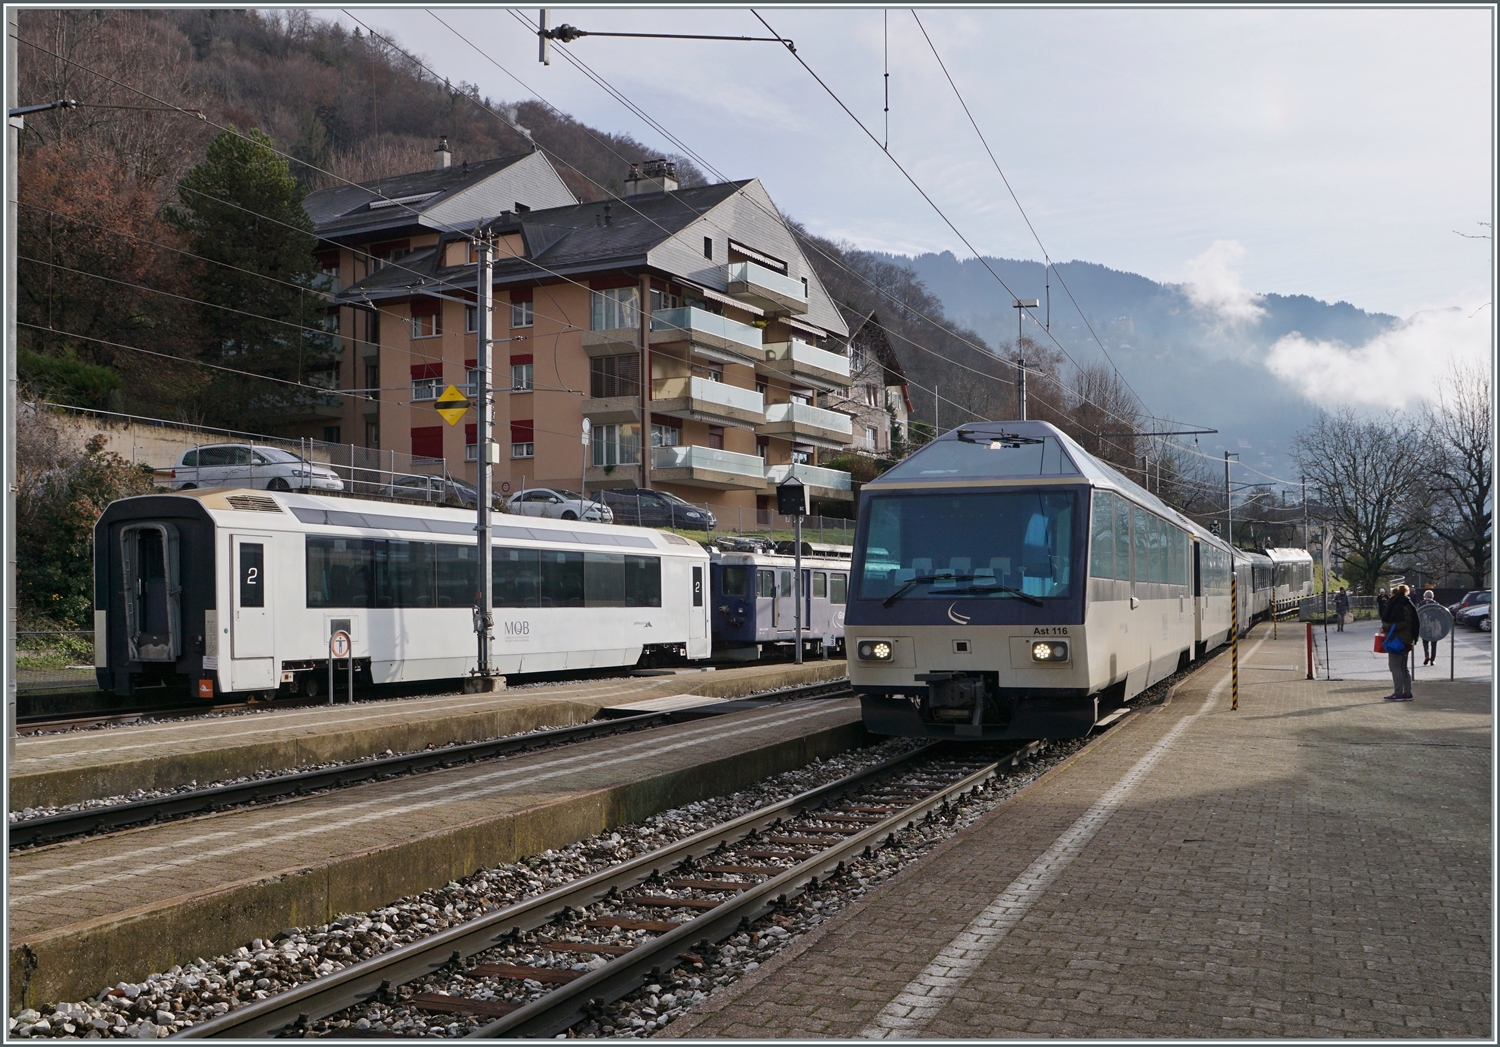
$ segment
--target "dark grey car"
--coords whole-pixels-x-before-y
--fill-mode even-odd
[[[715,515],[705,507],[697,506],[669,493],[643,489],[602,490],[595,495],[613,510],[615,523],[641,526],[710,531],[718,525]]]

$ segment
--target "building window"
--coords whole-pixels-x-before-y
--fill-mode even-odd
[[[672,447],[681,445],[681,429],[674,426],[660,423],[653,423],[651,429],[652,447]]]
[[[690,370],[692,375],[722,384],[724,380],[723,365],[718,363],[703,365],[693,365]]]
[[[768,382],[762,379],[756,379],[756,391],[764,397],[768,391]]]
[[[794,448],[790,454],[790,459],[793,464],[811,465],[811,454],[807,451]]]
[[[478,306],[465,306],[465,332],[468,334],[478,334],[478,327],[479,311]]]
[[[877,430],[873,427],[866,426],[865,429],[865,443],[867,448],[871,450],[878,450],[878,437]]]
[[[511,458],[516,459],[534,458],[534,421],[511,422]]]
[[[411,454],[413,459],[441,460],[443,456],[443,426],[414,427],[410,430],[411,440]]]
[[[533,362],[511,362],[511,391],[514,393],[529,392],[533,391]]]
[[[510,328],[525,328],[533,326],[534,319],[533,304],[531,300],[512,301],[510,305]]]
[[[379,398],[380,384],[380,371],[378,362],[365,363],[365,386],[364,390],[366,398],[374,400]]]
[[[758,437],[756,445],[756,453],[763,461],[767,461],[769,457],[769,439],[762,437]]]
[[[591,358],[590,364],[590,397],[597,398],[639,396],[640,357],[635,354]]]
[[[430,401],[436,399],[440,391],[439,387],[441,379],[437,378],[425,378],[412,381],[412,401]]]
[[[477,424],[465,424],[465,462],[478,462],[478,445]]]
[[[866,406],[875,407],[880,406],[880,391],[878,386],[873,384],[868,384],[864,386],[864,397]]]
[[[380,430],[378,421],[367,421],[365,425],[365,446],[370,449],[379,449],[380,444],[379,439]]]
[[[724,427],[711,425],[708,428],[708,446],[713,449],[724,449]]]
[[[858,373],[866,366],[866,354],[864,344],[856,343],[850,343],[848,349],[851,373]]]
[[[653,311],[678,308],[682,304],[680,296],[656,289],[651,290],[651,306]]]
[[[424,315],[413,315],[410,320],[411,336],[413,339],[440,336],[442,332],[441,327],[441,314],[436,312]]]
[[[711,260],[713,257],[713,239],[709,236],[705,236],[703,240],[703,245],[704,257]]]
[[[591,464],[597,467],[638,464],[640,455],[640,428],[637,423],[595,425],[591,432]]]
[[[634,286],[591,291],[591,330],[607,330],[623,328],[636,328],[639,324],[639,302],[638,289]]]
[[[478,396],[480,390],[479,371],[478,367],[466,368],[466,380],[465,391],[466,395],[472,398]]]
[[[323,437],[324,442],[336,444],[341,442],[341,426],[324,426]]]

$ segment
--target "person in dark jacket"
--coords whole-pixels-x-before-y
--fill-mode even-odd
[[[1337,632],[1344,632],[1345,619],[1348,614],[1350,605],[1348,594],[1344,588],[1340,588],[1335,597],[1334,604],[1337,617]]]
[[[1377,595],[1377,612],[1382,621],[1385,621],[1385,616],[1387,607],[1389,600],[1386,590],[1380,589]]]
[[[1435,664],[1437,654],[1438,640],[1428,640],[1424,636],[1422,640],[1424,657],[1423,666]],[[1437,606],[1434,591],[1429,589],[1424,592],[1422,601],[1419,607],[1419,616],[1421,607],[1425,607],[1430,605]]]
[[[1407,663],[1419,635],[1420,625],[1418,613],[1408,595],[1410,589],[1403,584],[1395,586],[1390,597],[1385,604],[1381,619],[1386,628],[1388,665],[1393,677],[1394,693],[1385,697],[1386,701],[1409,701],[1413,699],[1411,674]],[[1402,646],[1399,652],[1390,651],[1390,637],[1396,638]]]

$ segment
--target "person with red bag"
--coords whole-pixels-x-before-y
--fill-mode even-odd
[[[1395,586],[1381,613],[1381,620],[1385,627],[1383,646],[1393,678],[1395,692],[1384,699],[1388,701],[1413,701],[1411,674],[1408,665],[1408,659],[1420,633],[1420,621],[1418,613],[1409,596],[1410,588],[1402,583]]]

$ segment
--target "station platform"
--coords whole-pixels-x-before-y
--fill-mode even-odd
[[[194,782],[205,784],[257,773],[362,758],[390,751],[400,753],[586,722],[606,708],[685,694],[714,698],[736,698],[772,689],[842,678],[847,670],[843,660],[790,664],[782,663],[570,682],[481,694],[447,694],[425,697],[355,702],[351,705],[275,707],[252,713],[21,737],[9,768],[10,810],[41,805],[59,805],[153,789],[172,789]]]
[[[731,987],[700,1005],[659,1035],[695,1038],[946,1038],[1473,1037],[1493,1041],[1491,679],[1418,680],[1413,703],[1384,703],[1390,679],[1307,681],[1304,631],[1282,627],[1277,642],[1262,625],[1240,647],[1239,709],[1230,711],[1229,657],[1218,656],[1176,688],[1168,704],[1142,710]]]
[[[867,743],[856,699],[840,698],[789,702],[403,778],[13,853],[8,862],[10,1009],[95,996],[103,987],[224,952],[287,927],[325,924],[340,914],[362,912],[521,857],[560,847],[672,807],[735,791],[762,779]]]

